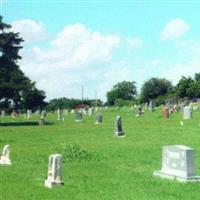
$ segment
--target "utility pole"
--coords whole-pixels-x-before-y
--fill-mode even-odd
[[[95,107],[97,107],[97,91],[95,89]]]
[[[82,106],[83,108],[83,100],[84,88],[82,84],[81,87],[81,94]]]

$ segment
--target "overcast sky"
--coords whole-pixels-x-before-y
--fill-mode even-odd
[[[20,53],[23,58],[19,63],[24,73],[37,83],[37,87],[46,91],[48,99],[63,97],[68,97],[81,98],[81,85],[84,85],[84,98],[95,98],[95,90],[97,93],[97,97],[105,101],[105,95],[107,91],[111,89],[113,85],[120,81],[136,81],[139,90],[144,81],[152,77],[158,77],[167,78],[175,84],[183,76],[191,76],[200,71],[200,2],[196,1],[139,1],[114,0],[106,1],[84,1],[26,0],[1,0],[1,12],[5,22],[12,24],[14,31],[20,32],[25,41],[23,44],[24,48]]]

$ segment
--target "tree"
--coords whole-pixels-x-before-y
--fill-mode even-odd
[[[141,89],[141,101],[144,102],[148,102],[150,100],[155,99],[160,96],[164,96],[165,95],[173,92],[173,87],[171,82],[163,78],[152,78],[148,80],[143,84],[143,85]]]
[[[75,109],[77,106],[82,104],[82,100],[80,99],[70,99],[63,97],[64,98],[59,98],[50,100],[50,102],[49,102],[47,107],[45,108],[49,111],[54,111],[59,108],[64,109]],[[97,103],[97,106],[101,106],[102,104],[102,103],[99,99],[97,100],[92,100],[84,99],[83,102],[84,105],[92,106],[96,106]]]
[[[31,100],[28,101],[33,101],[38,102],[37,106],[44,101],[45,96],[44,92],[37,89],[34,82],[33,82],[21,71],[19,66],[17,65],[17,61],[22,58],[19,55],[19,50],[23,47],[20,45],[23,41],[22,37],[21,39],[18,33],[9,32],[11,25],[2,22],[2,16],[0,16],[0,108],[12,108],[16,109],[23,108],[22,105],[26,109],[27,103],[21,104],[26,101],[27,93],[30,93],[34,91],[35,95],[37,92],[37,97],[35,97],[33,94]],[[40,95],[40,101],[35,100],[39,97]],[[33,109],[36,103],[34,103],[32,109]]]
[[[133,80],[132,82],[130,81],[123,81],[121,82],[120,82],[113,86],[113,87],[110,92],[109,90],[107,93],[107,101],[109,105],[114,105],[115,101],[118,99],[124,100],[128,100],[130,101],[134,99],[134,97],[137,93],[136,87],[135,84],[136,84]]]
[[[23,108],[29,109],[33,109],[33,108],[37,109],[37,108],[39,109],[47,105],[47,104],[44,100],[46,96],[45,97],[45,92],[41,90],[36,89],[38,88],[33,87],[33,89],[29,90],[24,90],[22,93],[22,99],[21,104]]]
[[[176,92],[179,97],[183,98],[187,97],[191,99],[194,98],[200,98],[200,73],[196,73],[194,77],[195,78],[181,76],[183,77],[181,78],[176,86]]]

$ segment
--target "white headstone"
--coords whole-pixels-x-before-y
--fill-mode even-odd
[[[176,179],[176,180],[185,182],[190,181],[200,181],[200,176],[196,176],[195,169],[195,162],[194,151],[192,148],[182,145],[173,145],[171,146],[165,146],[163,147],[162,158],[162,168],[160,171],[156,171],[152,174],[155,176],[158,176],[163,178]]]
[[[199,109],[198,105],[193,105],[193,110],[195,111],[199,110]]]
[[[32,116],[32,112],[29,108],[27,111],[27,119],[30,119]]]
[[[46,180],[45,181],[45,186],[51,188],[60,186],[64,185],[64,182],[60,179],[62,179],[61,175],[63,174],[61,174],[62,156],[59,154],[53,154],[49,156],[48,169],[48,176]]]
[[[148,107],[149,111],[151,111],[151,112],[155,110],[155,103],[152,101],[150,101]]]
[[[6,115],[6,113],[3,109],[1,112],[1,117],[7,116]]]
[[[148,108],[148,102],[146,102],[144,106],[145,110],[149,109]]]
[[[59,109],[57,109],[57,120],[61,120],[64,121],[64,115],[63,110]]]
[[[88,110],[88,115],[91,116],[94,112],[94,108],[90,107]]]
[[[10,156],[9,158],[10,150],[10,146],[9,145],[5,145],[3,149],[3,150],[0,160],[0,165],[11,165]]]
[[[183,109],[183,119],[190,119],[192,116],[192,108],[189,106],[185,106]]]
[[[47,115],[47,112],[44,110],[42,110],[40,118],[43,119],[45,119]]]

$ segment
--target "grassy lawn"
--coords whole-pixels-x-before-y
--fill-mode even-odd
[[[95,116],[85,116],[83,123],[78,123],[74,121],[74,114],[68,114],[64,122],[56,121],[56,114],[48,114],[47,117],[49,124],[41,127],[32,123],[26,124],[12,123],[7,126],[0,126],[0,145],[1,151],[5,144],[10,144],[12,165],[8,167],[4,167],[0,166],[0,199],[5,200],[62,200],[66,199],[73,200],[144,200],[150,199],[157,200],[199,200],[200,196],[200,183],[181,183],[174,181],[161,179],[152,176],[153,171],[161,168],[161,151],[163,145],[183,144],[195,149],[196,156],[197,172],[200,176],[200,111],[194,112],[193,119],[184,121],[184,126],[180,127],[180,120],[182,120],[182,113],[177,113],[171,116],[170,119],[163,119],[160,110],[152,113],[147,111],[144,117],[140,118],[136,118],[130,109],[113,110],[108,110],[103,112],[104,118],[103,124],[99,125],[94,124],[95,120]],[[63,165],[63,178],[65,185],[59,188],[49,189],[44,187],[44,181],[47,175],[47,167],[49,154],[60,153],[64,156]],[[113,137],[114,131],[114,119],[117,114],[121,115],[124,130],[126,134],[126,138],[117,138]],[[69,154],[68,148],[78,146],[83,153],[77,156]],[[14,119],[5,116],[2,121],[3,123],[8,122],[26,121],[23,117]],[[30,121],[37,121],[37,117],[35,116]]]

